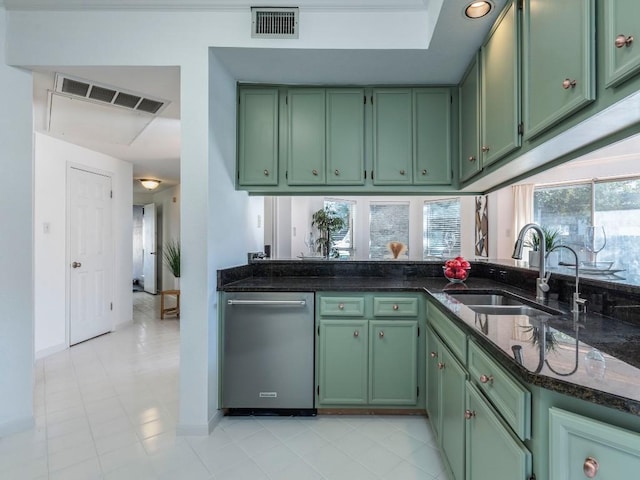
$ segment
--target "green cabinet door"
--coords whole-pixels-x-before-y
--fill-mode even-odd
[[[465,385],[467,377],[465,369],[458,363],[453,355],[444,345],[441,350],[441,361],[439,370],[441,375],[441,424],[440,445],[446,461],[453,476],[453,480],[465,480],[465,433],[466,423],[464,415],[465,407]]]
[[[451,157],[451,91],[446,88],[413,89],[413,146],[414,160],[413,183],[421,185],[450,185],[452,180]]]
[[[418,328],[417,321],[411,321],[393,320],[389,321],[379,320],[371,320],[369,327],[369,404],[374,405],[417,405],[417,399]]]
[[[387,88],[387,89],[373,89],[373,185],[408,185],[412,184],[413,160],[412,123],[412,93],[410,88],[402,89]]]
[[[551,408],[549,415],[549,473],[551,479],[576,480],[587,478],[587,473],[596,475],[588,477],[604,480],[612,480],[638,478],[640,467],[640,435],[602,422],[556,408]]]
[[[441,360],[442,343],[433,330],[429,327],[426,334],[427,335],[426,364],[426,386],[427,390],[426,395],[426,406],[427,412],[431,426],[438,440],[440,439],[441,423],[441,377],[439,367]]]
[[[480,75],[479,57],[477,54],[461,83],[459,89],[459,124],[460,136],[459,179],[463,181],[467,180],[482,170],[482,166],[480,154],[480,107],[479,103]]]
[[[239,94],[238,129],[238,185],[243,186],[276,186],[278,182],[278,164],[279,106],[279,97],[277,88],[241,89]]]
[[[473,384],[467,381],[466,386],[466,440],[466,480],[504,480],[527,479],[531,478],[531,454],[521,442],[511,434],[509,428],[505,425],[482,395]]]
[[[605,77],[606,87],[612,87],[618,85],[640,71],[640,2],[636,0],[604,0],[604,20],[605,24],[604,33],[605,68]]]
[[[356,88],[348,89],[326,89],[326,149],[327,183],[331,185],[364,185],[364,89]]]
[[[321,320],[319,327],[318,350],[317,357],[319,362],[318,371],[318,402],[320,406],[324,404],[365,405],[367,401],[368,341],[368,320]]]
[[[482,164],[484,168],[493,163],[520,146],[519,126],[520,122],[520,58],[519,24],[518,10],[512,2],[507,8],[486,42],[481,49],[482,69],[482,103],[481,107],[482,117],[481,127],[482,135]]]
[[[524,136],[530,138],[539,134],[583,107],[595,99],[595,27],[594,0],[524,0],[523,22],[524,104]]]
[[[294,89],[288,89],[287,98],[288,126],[287,153],[287,184],[292,185],[321,185],[325,183],[325,89]]]

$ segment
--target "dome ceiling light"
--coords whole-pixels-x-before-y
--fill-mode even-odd
[[[161,182],[162,181],[151,179],[141,179],[139,180],[143,187],[148,190],[153,190],[158,187]]]

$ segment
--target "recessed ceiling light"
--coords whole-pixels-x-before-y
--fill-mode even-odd
[[[464,12],[467,17],[473,19],[480,18],[488,14],[492,10],[493,6],[489,1],[478,1],[470,4],[465,8]]]

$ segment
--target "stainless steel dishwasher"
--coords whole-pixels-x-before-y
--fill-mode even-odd
[[[249,414],[272,413],[308,415],[315,414],[314,401],[314,294],[306,292],[227,292],[224,296],[223,343],[223,407],[230,414]]]

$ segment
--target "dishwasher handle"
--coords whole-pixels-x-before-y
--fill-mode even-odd
[[[239,305],[262,306],[306,306],[306,300],[233,300],[231,299],[227,301],[227,305]]]

